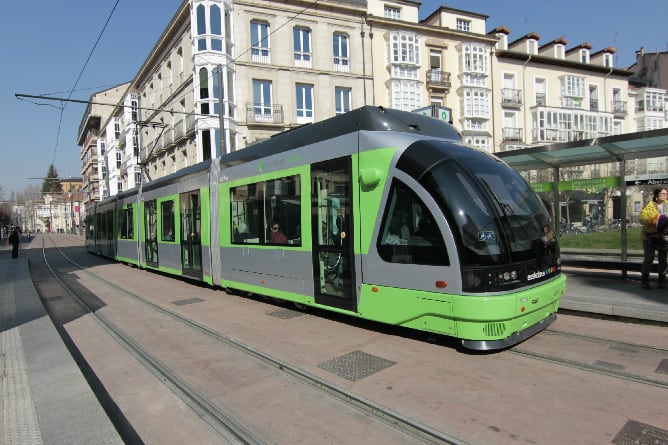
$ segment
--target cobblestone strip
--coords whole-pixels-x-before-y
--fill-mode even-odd
[[[3,445],[39,445],[43,443],[30,389],[19,329],[16,327],[1,333],[2,355],[4,359],[4,373],[2,377],[3,415]]]

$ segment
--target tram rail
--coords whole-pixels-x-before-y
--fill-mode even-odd
[[[431,428],[392,410],[364,398],[276,358],[194,320],[128,290],[88,270],[70,257],[58,246],[52,238],[47,237],[62,257],[81,272],[110,287],[116,292],[130,297],[155,311],[165,315],[194,330],[203,334],[260,362],[306,386],[321,392],[367,417],[377,420],[393,430],[410,437],[417,443],[432,444],[467,444],[463,440]],[[272,441],[260,437],[224,409],[208,399],[206,395],[196,390],[159,359],[144,348],[131,336],[126,333],[111,320],[85,302],[66,282],[55,268],[50,266],[45,252],[44,241],[46,237],[42,237],[43,259],[52,274],[82,308],[91,314],[106,331],[159,379],[165,382],[172,391],[180,397],[196,412],[217,431],[233,443],[252,444],[272,443]]]

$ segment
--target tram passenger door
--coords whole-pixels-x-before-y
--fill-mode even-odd
[[[157,204],[156,200],[152,200],[145,203],[144,216],[145,217],[144,226],[145,230],[144,235],[145,239],[144,240],[145,256],[147,265],[154,267],[158,267],[158,250],[157,235],[158,231],[157,220]]]
[[[311,199],[314,283],[316,303],[355,311],[357,304],[354,270],[354,248],[352,206],[351,158],[342,158],[313,165],[311,175],[312,194]]]
[[[181,219],[180,230],[182,270],[183,275],[201,279],[203,275],[202,270],[201,239],[201,208],[199,191],[193,191],[180,194],[180,217]]]

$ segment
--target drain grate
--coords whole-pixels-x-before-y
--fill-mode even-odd
[[[668,431],[644,424],[636,421],[630,420],[624,426],[615,437],[612,441],[613,444],[618,445],[651,445],[664,444],[668,443]]]
[[[273,317],[281,319],[289,319],[301,316],[304,314],[301,312],[289,309],[281,309],[283,310],[278,310],[271,312],[267,314]]]
[[[318,367],[351,381],[356,381],[362,379],[378,372],[397,363],[360,351],[354,351],[342,356],[334,358],[318,365]]]
[[[657,368],[655,372],[657,373],[664,374],[668,374],[668,359],[663,359],[660,364]]]
[[[199,298],[192,298],[188,299],[178,300],[172,302],[172,304],[179,306],[182,306],[196,303],[203,302],[206,300]]]

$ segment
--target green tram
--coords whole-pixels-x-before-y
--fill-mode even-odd
[[[249,292],[371,320],[460,338],[465,348],[484,350],[507,348],[546,328],[555,318],[567,280],[561,272],[559,246],[551,234],[552,220],[544,205],[523,178],[497,157],[464,145],[458,132],[446,122],[414,113],[368,106],[316,123],[294,129],[209,162],[203,162],[92,205],[87,210],[87,250],[143,268],[181,276],[217,286]]]

